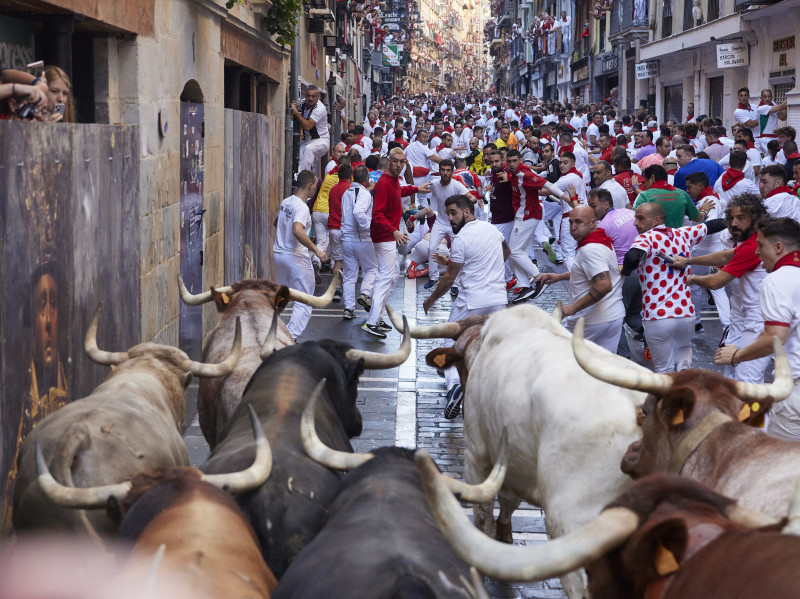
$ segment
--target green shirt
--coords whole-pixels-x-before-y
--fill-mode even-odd
[[[666,227],[677,228],[682,227],[684,222],[684,216],[688,216],[690,220],[694,220],[698,216],[699,212],[689,195],[683,190],[668,186],[668,189],[656,188],[651,188],[640,193],[634,203],[634,210],[644,203],[651,202],[658,202],[665,210],[666,214],[664,223]]]

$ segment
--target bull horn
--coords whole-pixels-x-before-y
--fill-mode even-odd
[[[342,275],[340,270],[336,270],[333,274],[330,284],[325,293],[321,296],[315,296],[290,288],[289,289],[289,299],[311,306],[313,308],[325,308],[332,302],[336,287],[342,280]]]
[[[256,445],[255,457],[252,465],[241,472],[220,474],[203,474],[202,480],[216,487],[234,494],[245,493],[258,487],[264,483],[270,475],[272,467],[272,456],[271,449],[259,419],[252,405],[247,404]]]
[[[500,442],[497,459],[492,470],[486,480],[479,484],[473,485],[442,475],[451,491],[461,501],[466,501],[476,503],[486,503],[494,500],[502,486],[507,469],[507,456],[508,436],[507,427],[504,426]]]
[[[199,306],[212,300],[213,296],[211,291],[204,292],[197,294],[193,294],[189,292],[185,285],[181,275],[178,272],[177,280],[182,301],[188,306]],[[233,289],[232,285],[223,287],[215,288],[219,293],[231,293]]]
[[[633,511],[623,507],[608,508],[593,520],[581,528],[567,535],[547,542],[525,547],[511,545],[491,539],[478,530],[468,519],[457,499],[452,494],[429,455],[423,451],[416,451],[415,460],[426,495],[442,532],[459,556],[485,574],[500,580],[511,581],[523,581],[542,580],[561,575],[581,567],[597,559],[610,549],[618,546],[637,529],[639,519]]]
[[[782,533],[800,536],[800,483],[798,483],[795,488],[795,492],[789,505],[788,513],[787,514],[788,522],[782,530]]]
[[[485,587],[483,577],[480,575],[475,567],[470,567],[470,577],[472,585],[474,599],[491,599]]]
[[[273,311],[273,315],[271,325],[269,331],[261,349],[260,357],[262,361],[266,360],[274,351],[276,346],[277,340],[278,310],[276,307]]]
[[[416,326],[410,327],[410,334],[412,338],[419,339],[444,338],[457,338],[461,332],[462,328],[460,322],[449,322],[430,326]],[[401,318],[388,304],[386,307],[389,318],[396,329],[401,330],[403,322]]]
[[[94,316],[87,330],[85,338],[85,351],[89,358],[96,363],[107,366],[117,365],[128,359],[128,352],[111,352],[100,350],[98,347],[96,338],[99,321],[103,308],[102,301],[98,306]]]
[[[638,371],[620,367],[595,357],[592,351],[586,344],[584,338],[584,320],[582,316],[575,325],[572,341],[573,352],[577,362],[588,374],[602,381],[621,387],[660,395],[669,389],[672,383],[671,377],[665,374],[655,373],[648,371]]]
[[[329,468],[337,470],[349,470],[354,469],[370,460],[374,456],[370,453],[360,454],[338,451],[326,446],[318,437],[315,426],[315,407],[319,397],[326,383],[326,379],[322,379],[315,388],[304,410],[301,421],[301,436],[303,445],[308,455],[317,462]]]
[[[552,313],[552,316],[555,321],[560,324],[563,317],[563,304],[562,300],[558,300],[556,304]]]
[[[56,481],[49,471],[39,442],[37,441],[35,447],[37,476],[39,484],[44,493],[53,503],[65,507],[80,509],[95,509],[104,507],[110,497],[115,497],[120,500],[126,496],[132,486],[130,482],[119,483],[97,487],[86,488],[65,486]]]
[[[737,393],[742,400],[747,402],[758,401],[766,401],[779,402],[788,397],[794,387],[794,383],[790,364],[783,346],[778,337],[773,336],[773,347],[775,370],[774,381],[770,384],[760,384],[744,382],[736,382]]]
[[[737,503],[734,503],[724,510],[729,520],[741,526],[748,528],[758,528],[776,524],[777,520],[755,510],[748,508]]]
[[[411,341],[407,319],[403,315],[403,337],[401,345],[395,352],[388,354],[367,351],[363,350],[351,349],[346,352],[346,357],[353,361],[363,358],[366,369],[387,369],[394,368],[404,363],[410,354],[411,348]]]
[[[236,366],[242,353],[242,336],[240,319],[237,316],[235,331],[235,335],[232,348],[229,354],[222,362],[216,363],[205,363],[187,360],[184,365],[185,369],[191,371],[195,376],[204,377],[221,377],[230,374]]]
[[[153,596],[157,591],[156,585],[158,577],[158,573],[161,566],[166,549],[166,544],[162,543],[158,547],[147,569],[142,585],[145,596]]]

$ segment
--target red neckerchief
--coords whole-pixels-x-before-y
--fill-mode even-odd
[[[378,148],[374,147],[371,149],[371,153],[378,153],[382,150],[381,149],[379,146]]]
[[[363,134],[358,134],[352,145],[364,145],[361,143],[364,136]]]
[[[773,106],[773,104],[772,103],[766,104],[763,100],[759,102],[758,106],[769,105],[769,106]]]
[[[707,197],[713,197],[718,199],[719,197],[710,185],[704,188],[700,193],[698,197],[697,202],[699,202]]]
[[[445,147],[444,143],[440,143],[436,148],[436,152],[438,153],[440,151],[445,148]]]
[[[677,172],[678,168],[676,167],[669,169],[664,169],[667,171],[668,175],[670,174],[674,174],[673,175]]]
[[[561,146],[558,151],[558,156],[561,157],[564,152],[573,152],[574,150],[574,143],[570,144]]]
[[[338,165],[331,169],[328,174],[338,174]]]
[[[776,263],[773,269],[773,272],[784,266],[800,267],[800,251],[794,251],[779,259]]]
[[[738,108],[746,110],[751,111],[752,109],[750,105],[743,105],[742,103],[738,103]]]
[[[667,181],[655,181],[650,187],[650,189],[659,189],[673,191],[677,189],[673,186],[669,185]]]
[[[768,193],[767,198],[771,197],[780,193],[792,193],[792,189],[787,185],[784,185],[777,187],[770,192]]]
[[[693,137],[687,136],[686,139],[691,140],[695,140],[696,138],[697,137]]]
[[[660,232],[666,234],[670,240],[672,240],[674,236],[674,232],[672,228],[661,225],[663,226],[654,227],[652,230]]]
[[[691,120],[694,116],[693,114],[688,114],[690,115],[687,115],[685,123],[686,122],[690,122]]]
[[[591,243],[598,243],[603,245],[612,250],[614,249],[612,240],[606,233],[603,228],[598,228],[587,235],[587,236],[577,243],[577,248],[579,249]]]
[[[724,145],[723,143],[718,140],[709,144],[708,145],[709,147],[715,145],[715,144]]]
[[[747,148],[750,149],[754,149],[755,147],[754,142],[752,141],[748,141],[747,144]]]
[[[744,173],[737,169],[729,168],[722,176],[721,186],[724,191],[728,191],[729,190],[736,185],[739,181],[744,179]]]
[[[576,174],[581,177],[582,180],[583,178],[583,176],[581,172],[579,171],[573,166],[567,174],[573,173]]]
[[[654,128],[649,128],[647,129],[651,132],[655,132],[659,130],[655,128]]]
[[[376,123],[377,123],[377,119],[376,121],[369,121],[369,124],[371,128],[374,128]]]
[[[791,154],[785,155],[785,157],[787,160],[800,158],[800,150]]]

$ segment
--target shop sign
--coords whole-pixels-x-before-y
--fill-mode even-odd
[[[399,54],[398,45],[394,44],[387,44],[383,46],[383,64],[390,66],[400,66],[399,58]]]
[[[773,41],[773,52],[783,52],[795,49],[795,36],[790,36],[784,38],[778,39]]]
[[[647,79],[658,76],[658,63],[654,62],[646,62],[642,63],[636,63],[636,76],[637,80]]]
[[[577,82],[584,79],[587,79],[589,75],[588,65],[578,69],[573,72],[573,82]]]
[[[719,44],[716,46],[717,50],[717,68],[727,68],[745,66],[749,66],[749,45],[746,43],[732,43],[730,44]]]
[[[601,64],[601,71],[603,74],[616,71],[618,70],[618,56],[614,55],[603,57]]]
[[[34,28],[32,23],[0,15],[0,68],[4,69],[9,68],[20,70],[25,70],[26,65],[36,60],[34,49]]]

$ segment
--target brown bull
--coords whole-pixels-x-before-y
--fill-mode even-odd
[[[261,349],[270,326],[274,311],[282,311],[289,301],[298,301],[316,307],[325,307],[331,302],[339,276],[335,272],[330,285],[324,296],[316,297],[264,279],[249,279],[199,294],[190,294],[178,274],[178,282],[182,300],[186,305],[195,306],[214,301],[219,314],[218,324],[208,336],[203,353],[203,360],[212,362],[220,359],[231,344],[237,319],[242,323],[242,356],[233,372],[227,377],[200,382],[197,403],[199,423],[204,436],[212,449],[217,445],[220,432],[241,400],[244,389],[255,371],[261,364]],[[295,344],[284,322],[278,318],[276,348]]]
[[[416,459],[425,490],[441,529],[461,558],[487,575],[506,581],[542,580],[583,567],[587,569],[590,595],[594,599],[728,599],[734,597],[769,597],[773,599],[792,599],[800,594],[800,571],[794,565],[795,558],[800,559],[800,538],[780,533],[780,524],[761,514],[751,511],[687,478],[661,475],[647,477],[638,481],[610,504],[590,523],[570,534],[548,542],[526,547],[512,546],[493,540],[479,532],[469,521],[430,457],[423,452],[417,452]]]
[[[256,538],[243,513],[227,492],[244,493],[262,485],[271,472],[272,458],[268,442],[254,410],[249,405],[251,424],[256,440],[256,453],[253,465],[240,473],[208,475],[194,468],[186,467],[152,470],[136,474],[128,481],[99,488],[77,489],[61,486],[52,477],[38,447],[37,464],[40,484],[53,501],[67,507],[76,506],[99,508],[107,505],[110,517],[119,523],[118,539],[134,542],[134,554],[151,555],[164,546],[164,563],[170,570],[182,573],[192,580],[196,589],[212,599],[268,598],[277,583],[264,561]]]
[[[204,377],[219,377],[232,372],[241,352],[241,333],[238,325],[229,354],[221,363],[209,364],[194,362],[182,351],[172,347],[148,343],[138,345],[125,352],[107,352],[97,348],[96,336],[102,305],[98,309],[86,334],[85,347],[88,356],[97,363],[114,367],[107,379],[87,397],[71,403],[42,420],[24,441],[20,454],[19,471],[14,491],[14,525],[17,530],[38,529],[87,531],[92,535],[112,533],[116,527],[101,510],[86,512],[65,509],[53,504],[45,495],[37,482],[34,446],[40,444],[49,467],[58,481],[71,487],[94,487],[123,479],[141,470],[189,465],[188,455],[180,430],[184,414],[184,392],[193,375]]]
[[[642,439],[632,443],[622,460],[622,470],[634,478],[657,473],[675,473],[690,477],[723,495],[734,498],[742,504],[775,518],[785,517],[800,476],[800,443],[771,438],[747,423],[758,421],[771,404],[787,397],[793,388],[792,375],[784,349],[778,340],[774,339],[775,379],[773,383],[763,385],[733,381],[711,371],[693,369],[667,374],[617,369],[605,362],[599,364],[583,340],[583,326],[579,322],[572,340],[576,359],[588,373],[603,381],[650,394],[642,407]]]

